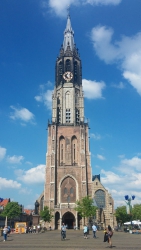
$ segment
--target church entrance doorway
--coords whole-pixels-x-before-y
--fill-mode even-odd
[[[67,212],[63,215],[62,220],[62,224],[64,222],[68,229],[73,229],[75,224],[75,219],[74,215],[70,212]]]

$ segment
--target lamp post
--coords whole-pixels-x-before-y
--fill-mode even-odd
[[[135,195],[133,195],[130,197],[127,195],[125,195],[125,201],[127,205],[126,207],[127,209],[127,215],[128,213],[131,217],[131,229],[132,227],[132,212],[131,214],[132,208],[131,201],[135,199]]]

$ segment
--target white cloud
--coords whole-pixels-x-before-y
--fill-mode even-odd
[[[89,80],[83,79],[82,82],[85,95],[86,98],[91,99],[95,99],[102,98],[102,91],[106,86],[104,82],[98,82]]]
[[[131,167],[136,169],[140,171],[141,171],[141,158],[137,157],[133,157],[132,159],[124,159],[121,161],[121,165],[124,166]]]
[[[11,112],[10,117],[11,119],[15,120],[19,119],[17,120],[21,120],[25,122],[30,122],[34,120],[34,114],[29,111],[28,109],[24,108],[17,108],[13,106],[10,106],[11,109],[13,109],[13,112]]]
[[[41,6],[43,10],[43,14],[45,15],[48,14],[49,10],[53,11],[57,15],[61,17],[66,17],[67,13],[67,10],[68,6],[74,5],[77,6],[83,5],[83,6],[87,4],[98,6],[96,5],[118,5],[123,0],[48,0],[41,0]]]
[[[103,185],[107,188],[116,202],[115,206],[119,206],[125,204],[124,200],[124,196],[128,194],[130,196],[134,194],[136,196],[135,200],[135,204],[137,201],[141,199],[140,186],[141,188],[141,158],[135,157],[131,158],[133,159],[122,159],[121,157],[120,165],[117,167],[112,169],[115,171],[110,170],[110,171],[101,170],[101,181]]]
[[[101,160],[105,160],[105,157],[99,154],[97,154],[97,158]]]
[[[20,195],[21,194],[29,195],[32,194],[32,190],[26,187],[27,188],[21,188],[19,191]]]
[[[98,134],[91,133],[90,136],[92,138],[96,140],[100,140],[101,138],[102,137]]]
[[[19,180],[20,180],[25,183],[30,185],[35,184],[37,184],[44,183],[45,179],[45,165],[37,165],[39,166],[30,169],[26,171],[22,170],[15,171],[16,175],[17,173],[18,179]]]
[[[131,37],[123,36],[122,37],[120,41],[118,41],[112,42],[113,31],[112,29],[105,26],[97,26],[92,29],[91,34],[91,39],[93,43],[94,48],[99,58],[107,63],[114,63],[118,64],[118,69],[120,65],[120,67],[123,77],[135,88],[137,92],[141,95],[141,45],[140,47],[141,41],[141,33],[137,33],[136,35]]]
[[[60,0],[62,1],[58,0],[49,0],[49,7],[57,14],[55,15],[62,16],[66,16],[67,12],[67,10],[68,6],[73,5],[71,4],[75,5],[79,3],[81,1],[79,0]]]
[[[22,156],[17,156],[16,155],[12,156],[11,157],[9,156],[7,157],[7,161],[12,164],[20,164],[21,162],[22,160],[23,162],[24,157]]]
[[[112,84],[112,87],[119,89],[124,89],[125,87],[125,85],[121,82],[118,84]]]
[[[123,0],[84,0],[84,2],[85,2],[92,5],[117,5]]]
[[[10,188],[15,189],[19,189],[21,186],[21,184],[16,181],[10,180],[8,180],[5,178],[0,177],[0,190],[4,190],[9,188],[12,189]]]
[[[4,158],[6,154],[6,148],[4,148],[0,146],[0,160],[4,159]]]
[[[38,95],[34,97],[37,102],[41,102],[42,103],[49,109],[53,108],[52,107],[52,91],[54,90],[50,90],[46,89],[48,85],[49,86],[50,86],[52,85],[49,81],[48,83],[44,85],[40,85],[40,91],[39,95]]]

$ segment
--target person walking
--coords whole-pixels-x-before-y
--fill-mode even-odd
[[[112,229],[110,225],[108,225],[107,234],[108,232],[108,241],[110,246],[108,247],[112,248],[112,243],[111,239],[113,235],[113,233]]]
[[[4,241],[8,240],[7,239],[7,237],[8,229],[6,225],[3,229],[3,233]]]
[[[96,234],[97,228],[94,223],[92,227],[93,233],[93,238],[96,238]]]
[[[61,229],[61,234],[64,235],[64,239],[66,239],[66,226],[63,222],[62,224]]]
[[[87,239],[87,226],[85,224],[83,229],[84,233],[84,239]]]

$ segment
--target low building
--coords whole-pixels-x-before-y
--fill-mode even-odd
[[[92,179],[92,197],[94,200],[94,205],[97,206],[98,209],[97,209],[95,221],[99,227],[105,228],[106,227],[109,225],[114,228],[117,224],[116,218],[114,215],[114,201],[111,195],[108,191],[102,184],[100,180],[100,175],[94,175]]]

